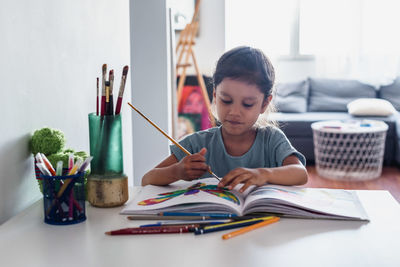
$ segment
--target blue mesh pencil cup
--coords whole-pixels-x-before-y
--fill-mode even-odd
[[[49,224],[56,225],[66,225],[78,223],[86,220],[85,209],[85,201],[84,172],[79,172],[73,175],[66,175],[68,170],[64,168],[63,176],[49,176],[41,174],[39,175],[43,182],[44,221]]]

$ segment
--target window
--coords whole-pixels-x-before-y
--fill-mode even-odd
[[[363,79],[374,79],[378,83],[387,83],[395,78],[400,69],[400,36],[397,31],[400,24],[400,17],[397,12],[400,8],[400,1],[394,0],[285,0],[278,1],[269,0],[228,0],[226,4],[226,48],[229,49],[238,45],[248,45],[260,48],[273,59],[281,59],[292,60],[307,59],[315,61],[317,74],[321,76]]]

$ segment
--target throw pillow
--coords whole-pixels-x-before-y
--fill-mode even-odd
[[[353,101],[348,104],[347,106],[349,114],[356,116],[389,116],[395,113],[396,111],[392,104],[388,101],[383,99],[371,98],[361,98]]]
[[[299,113],[306,112],[307,110],[308,86],[308,82],[304,80],[305,81],[286,83],[280,83],[276,84],[275,89],[275,94],[273,98],[273,102],[278,112],[284,112]]]
[[[380,96],[381,98],[389,101],[395,108],[396,109],[400,111],[400,77],[398,77],[393,83],[387,86],[382,86],[379,91],[380,91]]]
[[[346,104],[354,100],[360,98],[376,98],[376,91],[374,87],[367,85],[355,80],[324,79],[318,78],[309,78],[310,88],[309,111],[337,111],[346,112],[347,110]]]

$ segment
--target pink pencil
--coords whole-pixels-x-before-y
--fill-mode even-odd
[[[73,218],[73,189],[72,187],[70,191],[69,202],[69,220],[72,220]]]
[[[122,102],[125,85],[128,71],[129,67],[127,66],[126,65],[123,69],[123,73],[121,78],[121,82],[119,92],[118,99],[117,101],[115,114],[118,115],[120,113]]]

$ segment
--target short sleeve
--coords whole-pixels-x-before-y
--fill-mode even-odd
[[[181,145],[188,151],[192,154],[197,153],[204,147],[207,147],[209,137],[211,137],[215,131],[215,129],[206,131],[201,131],[188,135],[178,142]],[[186,156],[186,153],[179,148],[179,147],[174,144],[169,147],[171,148],[170,149],[171,153],[175,155],[178,161],[179,161]]]
[[[276,130],[273,134],[271,142],[273,144],[273,152],[275,153],[275,157],[277,166],[282,166],[284,161],[287,157],[291,155],[295,155],[305,167],[306,163],[306,160],[304,156],[293,147],[288,139],[282,131],[278,129],[276,129]]]
[[[170,147],[171,154],[174,154],[178,161],[179,161],[186,156],[186,153],[179,148],[179,147],[174,144],[173,143]],[[181,145],[187,150],[191,153],[193,153],[191,145],[189,136],[183,139],[184,140],[179,141],[180,146]]]

